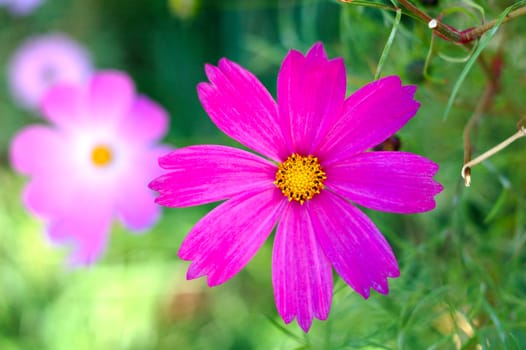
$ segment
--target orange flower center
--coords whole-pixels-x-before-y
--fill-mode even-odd
[[[302,204],[307,200],[311,199],[324,188],[323,183],[327,177],[320,164],[317,157],[310,155],[304,156],[294,153],[278,166],[278,170],[276,173],[276,179],[274,183],[290,201],[295,200]]]
[[[99,167],[103,167],[109,165],[111,162],[113,158],[112,150],[107,146],[105,145],[98,145],[93,148],[93,149],[91,153],[91,160],[95,166]]]

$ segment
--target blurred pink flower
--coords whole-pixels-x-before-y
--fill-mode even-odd
[[[31,109],[37,109],[42,97],[49,88],[57,82],[84,83],[90,76],[93,70],[90,56],[84,48],[64,34],[50,34],[30,38],[19,47],[10,60],[8,67],[8,76],[10,88],[13,97],[21,106]]]
[[[10,12],[14,15],[19,16],[24,16],[29,14],[35,10],[35,9],[41,5],[44,0],[0,0],[0,6],[5,6],[8,10]]]
[[[298,51],[291,50],[283,62],[278,78],[278,104],[255,76],[235,63],[225,59],[220,60],[218,67],[206,65],[206,73],[210,82],[198,84],[199,99],[214,123],[225,133],[245,146],[260,153],[263,157],[236,148],[213,145],[192,146],[176,150],[160,158],[160,167],[173,171],[156,178],[149,186],[160,193],[156,203],[172,207],[184,207],[226,200],[197,223],[182,244],[178,254],[182,259],[191,261],[187,276],[190,280],[206,275],[208,284],[214,286],[227,281],[242,269],[256,253],[276,225],[272,262],[272,276],[277,310],[287,324],[296,317],[301,329],[308,331],[314,318],[327,319],[332,295],[332,268],[357,292],[368,299],[371,287],[381,293],[388,293],[387,278],[399,276],[397,261],[388,243],[370,219],[355,207],[354,203],[370,208],[389,212],[412,213],[428,211],[435,207],[434,197],[443,187],[432,179],[439,166],[424,157],[404,152],[364,152],[395,133],[417,112],[420,104],[413,99],[416,86],[402,86],[399,77],[392,76],[370,83],[346,98],[346,75],[342,58],[328,60],[321,44],[315,44],[305,57]]]
[[[48,235],[53,242],[76,246],[69,260],[74,265],[83,265],[95,262],[104,251],[112,221],[115,216],[130,230],[143,230],[148,228],[157,220],[160,207],[153,203],[153,192],[148,189],[148,180],[162,173],[157,165],[157,158],[171,149],[157,144],[167,130],[168,116],[161,107],[146,97],[136,94],[133,83],[126,74],[114,71],[96,73],[86,85],[59,83],[48,91],[42,100],[42,112],[51,125],[33,125],[25,128],[12,140],[11,151],[12,165],[16,171],[28,175],[31,179],[24,192],[24,201],[29,210],[46,222]]]

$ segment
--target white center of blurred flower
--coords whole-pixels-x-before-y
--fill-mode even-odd
[[[103,167],[107,166],[112,162],[113,158],[113,154],[111,148],[106,145],[97,145],[92,149],[91,156],[91,160],[94,165],[98,167]]]
[[[48,66],[43,67],[41,73],[41,77],[43,82],[50,85],[56,81],[57,77],[57,73],[56,69],[52,65],[48,65]]]

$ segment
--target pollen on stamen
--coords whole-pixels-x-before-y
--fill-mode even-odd
[[[288,199],[290,201],[294,200],[303,204],[307,200],[312,199],[315,195],[319,194],[324,187],[323,183],[326,178],[326,174],[323,170],[317,158],[311,155],[304,156],[294,153],[278,166],[274,183]]]
[[[97,145],[92,149],[91,156],[91,160],[94,165],[98,167],[103,167],[109,165],[113,159],[113,155],[112,151],[108,146],[104,145]]]

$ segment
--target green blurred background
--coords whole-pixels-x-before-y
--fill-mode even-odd
[[[138,90],[164,105],[172,119],[166,142],[178,147],[196,143],[231,143],[211,122],[197,100],[196,83],[205,80],[203,65],[227,56],[255,73],[273,94],[281,61],[291,47],[305,52],[315,41],[323,41],[330,57],[343,56],[347,67],[349,94],[372,79],[394,21],[394,12],[324,0],[243,1],[181,0],[49,0],[26,17],[15,17],[0,6],[0,126],[0,349],[233,349],[526,349],[526,238],[524,141],[519,141],[473,170],[473,186],[465,189],[459,172],[463,162],[462,132],[489,82],[480,64],[475,64],[463,85],[447,118],[443,118],[447,101],[469,54],[469,50],[436,38],[430,55],[428,80],[421,71],[431,46],[431,33],[426,25],[404,15],[381,75],[399,74],[405,82],[419,85],[417,97],[423,104],[416,117],[399,133],[404,151],[419,153],[441,164],[437,178],[446,188],[437,198],[437,209],[429,213],[405,216],[366,211],[393,246],[401,267],[401,277],[390,281],[391,292],[387,297],[376,293],[365,301],[337,278],[329,321],[315,321],[309,334],[304,334],[295,322],[285,326],[275,310],[271,282],[271,239],[244,270],[226,284],[210,289],[203,280],[185,281],[186,264],[175,256],[185,234],[212,206],[183,209],[165,209],[161,221],[145,235],[132,235],[116,224],[105,257],[92,268],[72,270],[65,267],[66,248],[52,246],[46,241],[41,223],[29,215],[21,203],[20,194],[26,180],[9,169],[8,151],[10,140],[24,125],[41,121],[39,117],[16,106],[9,96],[6,66],[12,52],[31,35],[58,31],[66,33],[90,50],[97,69],[122,69],[134,77]],[[478,154],[516,132],[516,123],[524,113],[526,89],[526,20],[521,18],[503,25],[481,55],[489,65],[497,56],[504,60],[498,91],[473,132],[474,154]],[[423,6],[424,1],[413,2],[433,16],[445,13],[444,21],[463,29],[479,24],[483,16],[492,20],[515,1],[440,0],[436,6]]]

